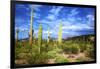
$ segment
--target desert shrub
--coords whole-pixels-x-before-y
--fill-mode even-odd
[[[18,56],[20,52],[20,51],[16,49],[15,52],[15,59],[19,59],[21,57]]]
[[[87,57],[80,57],[75,60],[78,62],[82,62],[87,61],[91,61],[91,59]]]
[[[55,62],[58,63],[64,63],[70,61],[68,59],[63,57],[64,56],[58,55],[56,58]]]
[[[28,58],[28,54],[26,53],[19,53],[18,55],[19,59],[27,59]]]
[[[21,48],[22,47],[22,43],[20,42],[18,42],[15,47],[17,48]]]
[[[85,43],[81,43],[79,44],[80,46],[80,52],[84,52],[86,49],[87,48]]]
[[[77,54],[80,50],[79,46],[77,45],[79,44],[72,44],[69,46],[67,46],[63,48],[64,52],[67,53],[72,53]]]
[[[85,52],[85,54],[87,57],[94,58],[95,57],[94,53],[94,49],[93,46],[88,46]]]
[[[28,54],[29,52],[30,54],[30,46],[25,45],[27,46],[23,47],[25,46],[20,46],[19,44],[19,46],[15,48],[15,59],[20,59],[27,58]],[[28,47],[29,47],[29,48],[28,49]]]
[[[77,54],[78,52],[79,54],[79,47],[77,46],[71,46],[71,53]]]
[[[39,46],[33,45],[30,53],[31,54],[29,58],[28,57],[28,62],[31,64],[40,64],[45,63],[48,59],[48,57],[47,52],[43,51],[43,47],[41,45],[40,48],[41,50],[39,52]]]
[[[52,50],[58,47],[54,46],[54,44],[52,43],[45,44],[47,43],[43,44],[42,43],[41,50],[47,52]]]
[[[31,56],[28,61],[29,61],[30,64],[42,64],[47,62],[48,60],[48,56],[46,52],[40,52],[42,53],[34,52],[36,53],[32,53]]]
[[[69,53],[71,53],[71,48],[67,46],[63,48],[63,51],[68,54]]]
[[[21,42],[19,42],[18,42],[16,47],[15,45],[15,59],[19,59],[21,57],[19,55],[21,51]]]
[[[53,49],[52,48],[50,45],[46,44],[42,44],[41,49],[41,51],[48,52],[48,51]]]
[[[48,57],[51,58],[55,58],[59,52],[63,51],[62,50],[58,48],[57,48],[55,49],[54,49],[50,51],[48,51]]]

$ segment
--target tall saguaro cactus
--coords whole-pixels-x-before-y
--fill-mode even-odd
[[[58,44],[61,45],[62,43],[62,23],[60,23],[58,35]]]
[[[34,32],[33,27],[33,8],[31,8],[31,16],[30,25],[29,38],[29,44],[32,46],[33,34],[33,30]]]
[[[47,43],[49,43],[50,39],[50,31],[48,27],[48,32]]]
[[[40,48],[42,44],[42,25],[40,23],[39,28],[38,37],[38,41],[39,51],[40,54]]]

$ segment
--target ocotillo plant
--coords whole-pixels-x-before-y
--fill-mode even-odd
[[[58,45],[60,46],[62,43],[62,23],[60,23],[58,35]]]
[[[49,43],[50,39],[50,31],[48,27],[48,32],[47,43]]]
[[[39,28],[38,37],[38,41],[39,51],[40,54],[40,48],[42,44],[42,25],[40,23]]]
[[[32,46],[33,34],[33,30],[34,32],[33,27],[33,8],[31,8],[31,16],[30,25],[29,38],[29,42],[30,46]]]

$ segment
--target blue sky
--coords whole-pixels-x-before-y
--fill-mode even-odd
[[[67,38],[69,37],[83,35],[90,34],[94,34],[94,12],[95,12],[94,8],[87,8],[75,7],[71,7],[57,6],[43,5],[27,4],[16,4],[15,7],[15,30],[18,29],[20,30],[19,35],[18,33],[19,39],[28,38],[28,34],[30,26],[30,20],[31,12],[31,8],[35,9],[34,10],[34,14],[33,23],[34,33],[36,37],[38,37],[38,33],[39,25],[41,22],[43,29],[43,38],[47,39],[48,27],[50,28],[50,37],[53,38],[58,38],[59,24],[62,23],[62,36],[63,38]]]

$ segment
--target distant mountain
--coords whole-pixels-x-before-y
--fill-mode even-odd
[[[94,39],[95,35],[91,34],[87,35],[82,35],[80,36],[70,37],[62,40],[90,40],[94,41]]]
[[[62,39],[66,41],[71,40],[90,40],[94,41],[94,39],[95,35],[91,34],[87,35],[85,35],[75,36]],[[28,38],[22,38],[24,39],[19,39],[19,41],[28,41],[30,39]],[[58,39],[52,38],[49,39],[53,40],[57,40]],[[36,39],[38,40],[37,37]]]

